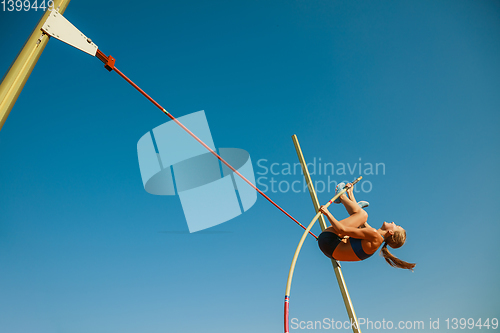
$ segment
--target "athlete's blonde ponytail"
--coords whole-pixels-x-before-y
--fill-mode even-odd
[[[384,258],[388,264],[394,267],[413,270],[416,264],[414,263],[409,263],[399,259],[389,252],[387,245],[391,246],[393,248],[398,248],[402,246],[405,242],[406,238],[406,232],[403,228],[403,230],[396,230],[391,236],[387,237],[383,246],[380,253]]]

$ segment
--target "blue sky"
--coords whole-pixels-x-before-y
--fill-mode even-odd
[[[391,268],[377,255],[361,263],[343,263],[342,268],[358,317],[373,320],[409,321],[439,319],[444,332],[446,318],[500,318],[498,227],[500,72],[500,1],[230,1],[134,2],[73,0],[64,15],[106,53],[114,56],[118,67],[176,117],[204,109],[217,147],[236,147],[250,152],[255,172],[265,172],[260,166],[298,162],[290,135],[297,134],[307,161],[338,163],[384,163],[386,173],[363,176],[372,190],[358,193],[356,199],[369,201],[369,224],[378,227],[384,221],[395,221],[408,231],[407,245],[392,252],[403,260],[418,263],[414,273]],[[106,71],[100,61],[59,41],[51,39],[0,133],[0,332],[41,332],[278,332],[282,330],[283,300],[289,265],[303,230],[262,198],[248,211],[227,223],[190,235],[178,197],[151,195],[144,191],[137,159],[137,141],[148,131],[169,119],[117,75]],[[330,263],[310,237],[305,243],[297,265],[291,292],[290,316],[304,321],[348,318]],[[5,33],[0,42],[0,71],[5,73],[42,14],[34,12],[0,12],[0,26]],[[315,216],[308,192],[266,193],[304,225]],[[261,183],[301,181],[301,175],[257,175]],[[358,177],[348,174],[313,175],[314,181],[344,180]],[[339,219],[348,215],[339,205],[330,210]],[[335,193],[326,191],[317,194],[324,203]]]

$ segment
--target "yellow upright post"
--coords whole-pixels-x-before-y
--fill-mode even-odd
[[[352,302],[349,295],[347,288],[339,263],[336,260],[332,259],[331,260],[334,270],[341,292],[348,315],[352,324],[352,328],[354,333],[361,333],[359,326],[358,320],[355,313]],[[310,194],[316,213],[318,212],[320,205],[312,182],[307,167],[307,165],[304,158],[296,135],[293,135],[292,137],[298,157],[302,167],[303,172]],[[319,219],[322,231],[327,228],[324,218],[322,214]]]
[[[41,29],[51,11],[47,9],[23,47],[9,69],[0,85],[0,131],[23,88],[45,47],[49,38]],[[54,8],[63,14],[68,5],[71,0],[53,0]]]

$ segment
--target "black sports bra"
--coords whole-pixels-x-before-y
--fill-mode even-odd
[[[363,247],[362,249],[361,239],[351,238],[353,237],[349,238],[351,246],[351,247],[356,255],[360,260],[363,260],[368,258],[374,254],[368,254],[364,252]]]

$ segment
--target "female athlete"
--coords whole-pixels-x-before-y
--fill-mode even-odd
[[[378,230],[371,227],[367,222],[368,215],[362,207],[367,206],[366,202],[357,203],[354,197],[352,183],[347,184],[341,183],[337,187],[337,191],[342,190],[346,185],[349,189],[339,198],[341,202],[335,201],[343,204],[350,216],[348,218],[338,221],[328,210],[326,206],[321,206],[319,211],[325,215],[332,225],[324,230],[318,238],[318,243],[321,250],[327,257],[341,261],[359,261],[364,260],[373,255],[382,244],[381,254],[391,266],[400,268],[413,270],[416,264],[403,261],[391,254],[387,248],[388,245],[393,248],[399,248],[405,243],[406,237],[406,232],[402,227],[392,223],[383,222],[382,226]]]

